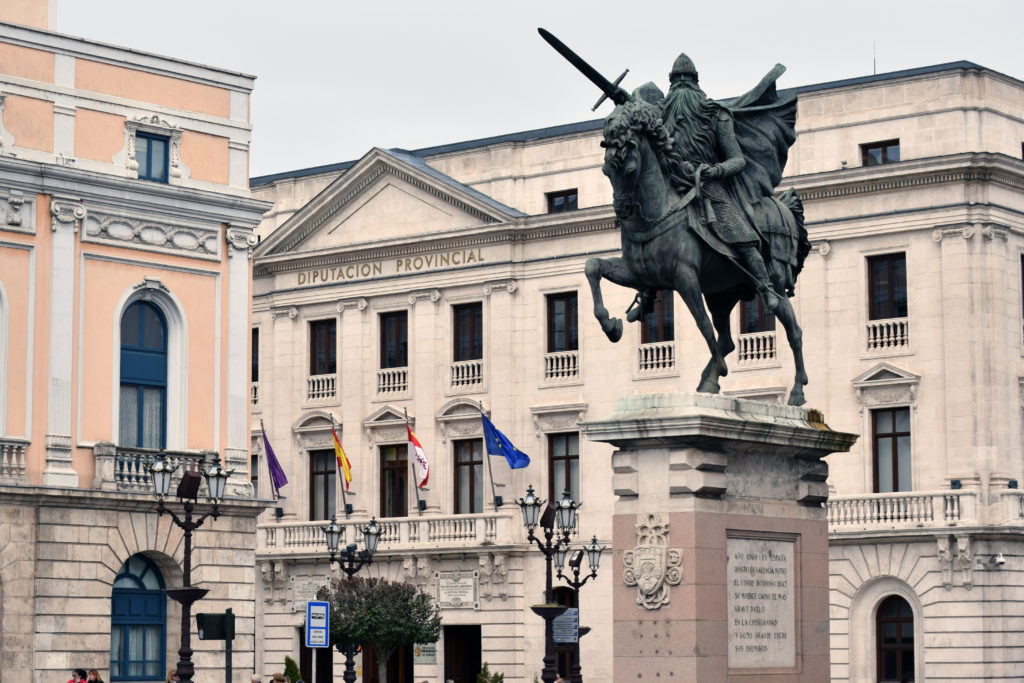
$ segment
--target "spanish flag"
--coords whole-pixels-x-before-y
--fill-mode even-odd
[[[338,437],[332,426],[332,433],[338,468],[343,474],[345,485],[345,490],[349,491],[349,485],[352,479],[351,467],[346,455],[341,445]]]

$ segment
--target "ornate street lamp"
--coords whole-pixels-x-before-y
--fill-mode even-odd
[[[160,516],[168,514],[176,526],[183,530],[184,538],[183,565],[183,588],[167,590],[167,595],[182,604],[181,629],[179,659],[176,668],[178,678],[185,683],[190,682],[194,674],[194,666],[191,660],[193,652],[190,645],[191,623],[191,606],[206,595],[208,590],[191,586],[191,575],[192,533],[201,526],[208,517],[219,518],[219,505],[223,500],[226,481],[233,471],[224,470],[218,460],[200,474],[192,470],[184,470],[176,494],[183,508],[184,516],[180,518],[164,504],[169,491],[172,476],[178,468],[177,462],[161,459],[147,468],[152,476],[154,494],[158,502],[156,510]],[[213,506],[210,511],[193,520],[193,513],[201,483],[201,476],[206,478],[209,497]]]
[[[343,529],[333,517],[330,524],[323,528],[326,538],[330,562],[338,564],[350,581],[363,566],[372,565],[373,557],[383,533],[374,517],[369,524],[361,529],[365,550],[357,551],[357,544],[350,544],[339,552],[339,547]],[[358,649],[357,642],[336,643],[336,647],[346,658],[343,679],[346,683],[353,683],[357,680],[354,664],[354,657]]]
[[[559,552],[564,559],[563,545],[567,546],[570,533],[575,523],[575,510],[579,508],[567,491],[557,506],[537,498],[531,484],[523,498],[518,499],[524,523],[528,531],[528,540],[535,543],[545,557],[546,569],[545,596],[545,604],[531,606],[532,611],[545,620],[545,648],[544,665],[541,677],[544,683],[555,683],[557,672],[553,641],[553,620],[565,611],[566,607],[553,604],[552,581],[552,558]],[[544,529],[544,542],[535,536],[534,531],[538,524]],[[556,518],[561,536],[554,543]],[[544,508],[543,514],[539,513]],[[568,505],[562,506],[568,501]]]
[[[595,535],[590,544],[574,551],[568,563],[573,575],[571,579],[563,573],[562,569],[566,552],[561,552],[561,562],[556,556],[556,562],[558,569],[557,576],[572,587],[576,596],[577,610],[580,603],[579,590],[584,584],[592,578],[596,578],[602,552],[605,548],[599,545]],[[571,683],[582,683],[579,640],[577,639],[574,649],[574,659],[570,679]],[[584,553],[587,557],[591,572],[580,579],[580,572]],[[580,628],[579,636],[585,635],[584,629]]]

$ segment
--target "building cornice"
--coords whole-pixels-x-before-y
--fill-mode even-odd
[[[92,489],[62,488],[52,487],[15,485],[0,485],[0,497],[8,504],[24,505],[38,508],[67,507],[78,509],[106,510],[120,512],[137,512],[157,514],[156,509],[157,502],[152,494],[106,491]],[[253,499],[233,499],[229,498],[219,505],[220,516],[241,517],[256,517],[267,508],[273,505],[273,501]],[[210,504],[201,498],[197,505],[205,510]],[[177,508],[177,500],[171,500],[166,504],[173,509]]]

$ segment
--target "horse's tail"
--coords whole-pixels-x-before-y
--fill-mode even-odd
[[[802,201],[794,188],[790,188],[777,198],[789,209],[793,216],[796,228],[796,265],[793,271],[793,279],[801,272],[811,248],[807,230],[804,223],[804,211]]]

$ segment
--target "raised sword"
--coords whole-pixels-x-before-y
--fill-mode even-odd
[[[615,83],[611,82],[569,48],[555,36],[543,28],[538,28],[541,37],[588,79],[593,83],[610,99],[618,105],[623,104],[629,100],[629,94],[622,88],[617,85],[625,75],[625,72]]]

